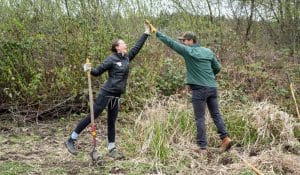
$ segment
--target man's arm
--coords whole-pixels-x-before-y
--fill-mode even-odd
[[[157,39],[158,37],[162,42],[175,51],[179,54],[181,55],[189,53],[188,52],[189,46],[187,46],[178,42],[175,40],[164,34],[160,32],[156,32]]]
[[[213,72],[215,75],[219,73],[221,69],[221,65],[217,59],[215,55],[214,54],[214,58],[213,56],[211,67],[212,65]]]

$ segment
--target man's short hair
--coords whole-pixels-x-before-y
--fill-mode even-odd
[[[195,43],[197,42],[197,38],[194,32],[186,31],[188,32],[184,32],[180,37],[178,37],[179,40],[183,40],[188,39],[189,40],[193,40],[194,44]]]

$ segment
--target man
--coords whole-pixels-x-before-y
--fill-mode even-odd
[[[197,145],[200,147],[195,151],[202,153],[207,153],[207,143],[205,121],[205,108],[207,103],[207,105],[210,113],[215,125],[216,125],[218,133],[222,142],[220,147],[220,151],[223,152],[229,150],[232,144],[232,140],[230,139],[226,130],[225,124],[220,113],[218,104],[217,95],[217,84],[215,79],[215,75],[221,70],[221,66],[216,57],[214,53],[209,49],[201,46],[197,43],[197,39],[196,35],[192,32],[186,32],[179,38],[180,42],[178,42],[166,35],[162,33],[157,31],[150,23],[147,23],[151,29],[150,30],[151,32],[156,33],[157,38],[169,47],[175,51],[183,57],[185,61],[187,72],[187,83],[190,87],[192,91],[192,101],[196,123],[197,131]]]

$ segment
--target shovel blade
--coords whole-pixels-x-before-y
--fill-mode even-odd
[[[97,149],[93,149],[91,153],[90,152],[90,156],[93,162],[93,164],[95,164],[99,166],[103,166],[104,164],[104,162],[101,158],[100,152],[99,154],[96,150]]]

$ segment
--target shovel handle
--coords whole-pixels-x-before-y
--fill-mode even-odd
[[[87,73],[88,83],[89,99],[90,109],[91,125],[91,134],[92,132],[94,147],[96,144],[96,131],[94,119],[94,115],[93,102],[93,98],[91,78],[90,70],[88,70]],[[87,64],[91,63],[90,62],[89,58],[87,58],[86,61]]]
[[[88,83],[89,99],[90,106],[91,120],[92,124],[94,124],[94,117],[93,102],[93,95],[92,91],[91,78],[90,70],[88,71],[87,72]],[[86,61],[87,65],[88,64],[90,63],[89,58],[87,58]]]

